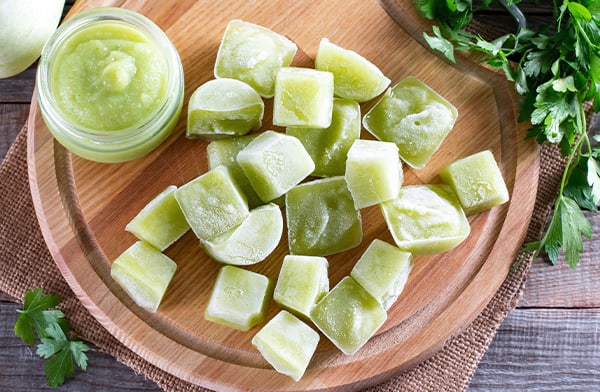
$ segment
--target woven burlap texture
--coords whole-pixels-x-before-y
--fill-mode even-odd
[[[46,247],[35,215],[29,187],[26,157],[26,126],[17,137],[0,168],[0,223],[0,290],[20,300],[28,288],[39,287],[63,297],[62,308],[77,333],[135,371],[144,375],[166,391],[202,391],[206,389],[192,385],[173,376],[152,365],[128,349],[107,332],[90,314],[72,292],[56,266]],[[488,306],[464,332],[448,341],[444,348],[436,355],[404,373],[396,376],[383,384],[370,388],[369,391],[457,391],[466,389],[477,366],[492,340],[498,327],[511,309],[515,307],[532,260],[531,255],[518,255],[519,268],[511,272]],[[527,235],[528,239],[538,238],[541,234],[557,190],[564,163],[558,151],[544,146],[540,151],[541,163],[539,185],[536,202]]]

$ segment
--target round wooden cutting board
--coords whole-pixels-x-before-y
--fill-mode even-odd
[[[525,141],[527,124],[518,123],[512,86],[500,75],[462,57],[456,65],[445,62],[422,43],[421,32],[428,26],[416,16],[410,0],[378,2],[373,0],[303,1],[144,1],[78,1],[70,13],[97,6],[117,6],[137,10],[156,22],[168,34],[181,55],[185,73],[186,101],[197,86],[213,78],[213,66],[221,37],[230,19],[240,19],[262,25],[295,40],[301,51],[293,64],[310,67],[321,38],[357,52],[374,62],[394,83],[409,75],[418,77],[453,103],[460,113],[456,125],[427,166],[421,170],[404,169],[405,184],[439,183],[438,169],[454,160],[485,149],[493,150],[511,194],[511,202],[470,218],[471,235],[455,249],[439,255],[415,257],[415,265],[403,294],[389,311],[388,320],[365,346],[354,356],[345,356],[323,337],[304,377],[298,383],[274,371],[250,343],[260,326],[243,333],[206,321],[203,315],[219,264],[206,257],[191,231],[165,252],[178,264],[178,270],[157,313],[153,314],[137,307],[110,276],[110,263],[136,239],[124,230],[126,224],[147,202],[169,185],[181,185],[207,171],[206,141],[185,139],[186,106],[173,134],[159,149],[140,159],[122,164],[98,164],[73,156],[52,139],[33,101],[29,124],[28,155],[31,186],[35,207],[46,242],[63,275],[86,307],[117,339],[154,365],[192,383],[216,390],[288,391],[295,390],[353,390],[378,383],[436,353],[450,337],[460,332],[483,310],[504,279],[523,240],[533,208],[538,178],[538,155],[535,141]],[[346,275],[373,238],[393,242],[377,206],[362,210],[364,238],[361,246],[329,257],[331,287]],[[285,234],[279,247],[266,261],[248,268],[276,280],[283,256],[289,251]],[[268,99],[263,129],[271,129],[272,103]],[[269,319],[280,309],[271,301]],[[362,104],[363,113],[374,103]]]

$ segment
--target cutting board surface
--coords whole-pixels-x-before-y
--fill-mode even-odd
[[[179,267],[158,312],[153,314],[137,307],[110,277],[110,263],[136,239],[124,230],[126,223],[152,198],[170,184],[181,185],[207,171],[206,141],[185,139],[186,106],[173,134],[159,149],[138,160],[121,164],[99,164],[73,156],[52,139],[34,102],[31,112],[28,157],[32,192],[41,227],[50,250],[66,280],[91,313],[120,341],[156,366],[194,384],[218,390],[353,390],[380,382],[434,354],[452,336],[464,329],[483,309],[503,281],[522,242],[533,207],[537,183],[538,153],[533,141],[524,141],[526,126],[517,122],[514,96],[510,85],[499,75],[463,58],[456,65],[445,62],[423,45],[420,33],[426,26],[417,18],[409,1],[340,0],[336,1],[129,1],[77,1],[70,14],[95,6],[117,6],[140,11],[158,24],[173,41],[182,59],[185,75],[185,103],[196,87],[213,78],[213,66],[223,30],[231,19],[240,19],[262,25],[293,39],[301,50],[293,64],[310,67],[321,38],[358,52],[375,63],[395,83],[409,75],[420,78],[454,104],[460,113],[457,123],[429,164],[422,170],[404,169],[405,184],[436,183],[439,169],[453,160],[486,149],[492,150],[500,166],[511,195],[511,202],[470,218],[471,234],[459,247],[439,255],[415,257],[415,265],[403,294],[389,311],[387,321],[356,355],[345,356],[323,337],[304,377],[298,383],[274,371],[250,344],[259,327],[243,333],[206,321],[203,315],[219,265],[204,254],[191,231],[166,251]],[[374,237],[393,243],[378,207],[361,210],[364,236],[361,246],[329,257],[331,287],[346,275]],[[280,245],[266,261],[247,268],[264,274],[275,280],[288,246],[285,234]],[[267,102],[263,129],[271,129],[271,103]],[[280,309],[271,301],[269,319]],[[363,114],[374,103],[362,104]]]

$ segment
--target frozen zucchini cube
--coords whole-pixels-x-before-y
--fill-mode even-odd
[[[281,239],[283,230],[283,217],[279,205],[270,203],[251,210],[249,215],[241,224],[225,234],[206,241],[201,241],[202,246],[208,255],[220,262],[235,265],[251,265],[263,261],[277,246]]]
[[[424,167],[453,127],[458,115],[457,109],[443,97],[418,79],[413,77],[407,77],[386,91],[384,95],[363,117],[364,128],[381,141],[393,142],[398,145],[400,157],[410,166],[417,169]]]
[[[260,95],[250,85],[235,79],[223,78],[208,81],[196,89],[189,99],[186,134],[187,138],[200,138],[212,140],[244,135],[253,130],[257,130],[261,127],[264,111],[264,103]]]
[[[387,319],[387,313],[380,303],[351,277],[346,276],[320,301],[316,305],[311,312],[311,319],[320,331],[337,347],[346,355],[351,355],[357,352],[376,332]]]
[[[163,251],[185,234],[190,228],[174,196],[177,186],[171,185],[161,192],[140,210],[138,214],[126,225],[125,230],[132,233],[139,239],[145,241],[161,251]]]
[[[470,234],[470,225],[460,204],[451,187],[445,184],[431,184],[427,185],[415,185],[402,187],[397,198],[381,203],[380,207],[387,225],[397,246],[401,249],[416,254],[435,254],[449,250],[461,243]]]
[[[348,152],[346,163],[345,176],[346,181],[355,203],[355,207],[358,209],[378,204],[396,197],[403,182],[403,175],[401,162],[398,153],[398,148],[394,143],[359,139],[354,142]]]
[[[332,43],[328,39],[323,38],[320,43],[315,60],[315,68],[319,70],[331,72],[334,76],[334,91],[336,96],[357,101],[362,103],[370,100],[381,94],[390,85],[390,79],[385,76],[378,67],[356,52],[343,48]]]
[[[317,256],[285,255],[275,287],[273,298],[278,305],[298,315],[309,318],[311,309],[329,290],[328,267],[328,262],[326,258]]]
[[[287,134],[296,137],[300,140],[315,163],[315,169],[311,175],[321,177],[328,177],[344,175],[347,153],[350,147],[355,140],[360,138],[361,122],[360,105],[355,101],[338,98],[334,98],[331,126],[324,128],[311,128],[289,127],[285,130]]]
[[[273,131],[265,131],[238,153],[237,162],[244,172],[256,192],[264,202],[269,202],[281,196],[308,176],[314,169],[314,162],[300,141],[296,137]]]
[[[320,338],[319,334],[305,323],[287,311],[282,310],[262,327],[252,339],[252,343],[267,361],[279,373],[289,376],[295,381],[299,381],[304,374],[317,347]]]
[[[357,246],[362,241],[362,223],[360,211],[355,209],[352,197],[343,176],[337,176],[302,183],[289,191],[286,195],[286,213],[290,253],[300,255],[325,256],[340,252]]]
[[[229,169],[230,173],[240,188],[243,194],[246,196],[249,208],[254,208],[264,204],[252,186],[242,169],[237,162],[237,154],[259,135],[257,134],[253,134],[212,141],[208,145],[206,150],[209,169],[213,169],[221,165],[225,166]]]
[[[332,118],[334,79],[331,73],[307,68],[291,67],[281,68],[277,75],[275,85],[275,92],[273,104],[273,124],[285,127],[300,127],[325,128],[330,126]]]
[[[175,191],[175,197],[185,217],[196,236],[202,240],[209,240],[225,233],[242,223],[249,214],[249,209],[245,198],[226,166],[218,166],[185,184]]]
[[[375,239],[370,244],[354,266],[350,274],[350,276],[380,302],[386,311],[392,306],[403,290],[413,266],[413,262],[411,253],[403,251],[396,247],[379,239]]]
[[[469,215],[478,213],[509,201],[509,194],[500,170],[491,151],[485,150],[458,160],[442,168],[439,174],[442,180],[453,188],[466,214]]]
[[[231,78],[240,80],[250,85],[264,98],[273,97],[276,75],[279,69],[290,65],[297,51],[297,45],[287,38],[265,27],[236,19],[228,23],[219,47],[214,69],[214,75],[218,78]]]
[[[228,265],[220,268],[205,313],[205,319],[237,330],[246,331],[263,322],[265,318],[271,292],[271,283],[268,277],[258,273],[243,269],[239,267]]]
[[[156,312],[175,273],[177,267],[175,262],[151,245],[143,241],[137,241],[116,258],[111,266],[111,276],[139,306],[152,312]]]

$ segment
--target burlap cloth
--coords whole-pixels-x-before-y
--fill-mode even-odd
[[[26,140],[27,126],[19,134],[0,167],[0,290],[21,301],[27,288],[42,287],[48,292],[62,295],[63,301],[60,306],[78,334],[135,371],[144,375],[166,391],[207,391],[179,379],[150,364],[127,348],[112,336],[97,322],[77,299],[60,273],[46,247],[35,215],[29,187],[26,158]],[[450,339],[438,354],[413,368],[380,385],[369,389],[369,391],[459,391],[467,389],[469,382],[501,323],[517,303],[533,258],[531,254],[520,254],[514,262],[520,266],[510,273],[487,307],[463,333]],[[540,238],[557,192],[564,166],[564,160],[555,148],[544,146],[540,149],[540,174],[536,202],[526,237],[526,241]]]

